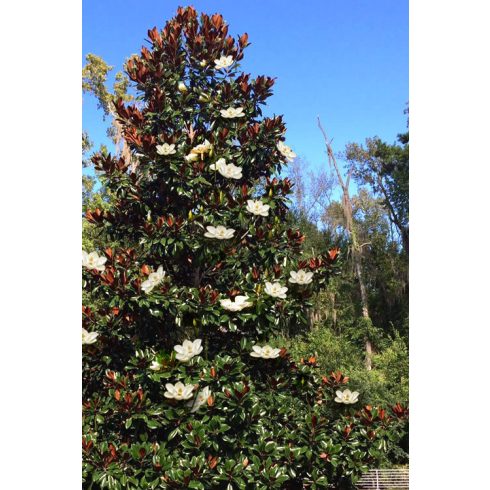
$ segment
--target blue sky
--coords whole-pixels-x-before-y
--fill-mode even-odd
[[[334,151],[341,151],[348,141],[362,142],[367,137],[376,135],[390,143],[394,142],[397,134],[406,130],[406,117],[403,113],[408,101],[408,0],[305,0],[301,2],[290,0],[251,0],[243,1],[221,0],[195,1],[189,4],[171,0],[83,0],[83,59],[88,52],[99,55],[118,71],[128,56],[139,51],[147,36],[147,30],[155,26],[162,28],[179,6],[192,5],[200,12],[221,13],[230,26],[230,34],[234,36],[247,32],[251,43],[242,62],[242,69],[255,75],[278,77],[265,114],[283,114],[287,127],[286,142],[314,169],[327,165],[323,139],[315,123],[319,114],[329,136],[334,138]],[[83,95],[83,126],[97,146],[105,140],[105,124],[93,98]]]

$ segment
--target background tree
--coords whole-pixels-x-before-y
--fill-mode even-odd
[[[390,220],[396,227],[400,235],[404,250],[408,255],[409,245],[409,132],[398,135],[398,144],[389,145],[377,137],[366,139],[365,146],[354,143],[346,144],[345,157],[350,167],[352,174],[360,186],[369,186],[375,196],[380,196],[389,214]]]
[[[370,187],[361,185],[350,197],[352,206],[352,220],[360,242],[366,244],[362,249],[362,266],[372,322],[368,332],[375,351],[372,356],[372,370],[366,371],[362,361],[365,357],[364,339],[367,331],[359,326],[362,305],[358,283],[350,252],[346,254],[338,275],[330,279],[329,284],[312,297],[311,330],[308,334],[283,340],[296,358],[307,357],[311,346],[315,346],[315,356],[328,369],[338,368],[349,372],[353,387],[369,387],[369,403],[390,403],[394,400],[408,400],[408,263],[406,254],[400,246],[400,237],[390,218],[388,210],[383,199],[372,194]],[[298,210],[308,209],[294,193],[291,219],[305,235],[302,254],[310,254],[313,247],[318,250],[332,243],[349,251],[350,238],[345,229],[345,218],[342,202],[333,199],[335,184],[329,193],[325,193],[319,209],[324,210],[319,220],[312,213],[310,219]],[[296,181],[302,182],[301,193],[307,197],[321,186],[325,179],[315,180],[315,172],[309,172],[305,161],[293,166]],[[406,445],[397,449],[392,455],[392,461],[407,462]]]
[[[327,151],[329,163],[335,170],[339,185],[342,190],[342,207],[345,223],[345,229],[349,236],[351,243],[351,255],[355,273],[359,287],[361,302],[362,321],[359,325],[361,331],[364,331],[365,353],[366,351],[365,363],[368,370],[372,369],[372,345],[370,335],[370,331],[372,323],[369,313],[369,304],[367,290],[362,267],[362,249],[366,244],[359,241],[358,234],[353,222],[353,208],[351,199],[349,193],[349,185],[351,172],[348,173],[345,182],[342,176],[329,140],[318,117],[318,125],[323,135]]]

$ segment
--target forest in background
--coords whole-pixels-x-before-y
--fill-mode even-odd
[[[368,404],[408,402],[408,298],[409,282],[408,271],[409,225],[408,207],[409,141],[408,130],[400,133],[396,142],[388,143],[376,137],[369,137],[362,143],[354,142],[339,151],[334,150],[319,121],[318,138],[324,139],[326,147],[325,160],[319,169],[312,170],[307,162],[297,159],[284,171],[294,184],[289,219],[306,236],[302,245],[304,260],[330,251],[333,246],[340,250],[340,267],[325,289],[316,294],[309,316],[308,328],[276,339],[276,345],[286,345],[293,356],[311,363],[319,362],[325,371],[340,370],[349,375],[353,388],[362,386],[369,395]],[[128,151],[111,108],[113,97],[120,97],[128,101],[132,99],[127,78],[121,73],[116,74],[114,87],[108,88],[107,77],[112,68],[97,56],[88,55],[83,72],[83,91],[97,98],[102,117],[110,119],[108,136],[122,154]],[[82,178],[83,211],[104,208],[111,199],[110,193],[98,184],[97,177],[84,174]],[[83,249],[103,248],[91,223],[83,216]],[[83,167],[91,167],[90,156],[94,150],[89,134],[84,132],[82,139]],[[407,462],[408,443],[406,439],[390,458],[394,464]],[[103,153],[108,153],[108,148],[96,148]],[[309,357],[312,350],[316,353],[314,358]]]

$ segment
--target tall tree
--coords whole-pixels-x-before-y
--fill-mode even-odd
[[[400,248],[398,235],[394,230],[387,210],[382,199],[374,197],[368,188],[360,188],[357,193],[351,197],[353,212],[353,224],[357,232],[358,241],[363,244],[362,251],[362,265],[369,302],[369,313],[375,327],[388,335],[396,329],[401,335],[406,335],[406,321],[408,314],[408,292],[407,273],[408,265],[405,254]],[[341,202],[333,201],[323,216],[325,227],[341,237],[345,236],[344,224],[345,220]],[[359,303],[356,292],[349,288],[352,292],[344,291],[343,295],[348,295],[341,300],[350,299],[351,304],[355,305]],[[349,282],[351,274],[351,267],[343,267],[341,276],[343,280]],[[351,320],[351,315],[343,319],[349,324]],[[375,338],[379,337],[380,332],[374,331]]]
[[[262,107],[272,93],[273,79],[265,76],[252,77],[239,70],[249,36],[230,37],[222,15],[198,15],[193,7],[181,8],[162,30],[155,28],[148,32],[151,43],[125,65],[144,104],[126,104],[118,98],[114,109],[130,152],[138,154],[139,165],[133,166],[124,158],[97,152],[92,159],[103,183],[113,195],[105,209],[86,210],[86,219],[95,224],[109,246],[83,255],[84,304],[83,309],[83,488],[92,490],[269,488],[280,489],[341,487],[367,467],[384,459],[384,448],[397,434],[398,422],[407,412],[396,406],[390,412],[372,407],[354,408],[363,394],[344,389],[349,379],[339,372],[321,374],[315,358],[296,363],[281,346],[268,345],[279,331],[292,331],[306,322],[305,310],[313,293],[325,285],[339,262],[338,250],[305,260],[301,255],[302,234],[288,225],[288,199],[293,184],[279,172],[295,155],[285,143],[285,125],[281,117],[262,117]]]
[[[370,186],[374,194],[382,199],[389,213],[390,219],[399,231],[404,250],[408,253],[409,247],[409,133],[398,134],[398,144],[389,145],[377,137],[366,139],[365,146],[355,143],[346,144],[345,156],[352,174],[360,186],[365,185]]]
[[[352,172],[349,171],[345,180],[342,175],[334,153],[331,146],[331,141],[329,140],[325,131],[321,124],[320,118],[318,116],[318,125],[323,135],[328,157],[329,163],[335,170],[339,184],[342,190],[342,206],[345,222],[345,229],[349,235],[351,240],[351,254],[356,277],[358,282],[361,300],[361,307],[362,315],[366,332],[365,343],[365,363],[368,370],[372,369],[372,344],[368,334],[370,325],[372,324],[369,312],[369,304],[367,290],[362,268],[362,248],[364,244],[360,243],[358,237],[353,221],[353,210],[352,201],[349,192],[349,184]]]
[[[122,134],[122,127],[116,116],[114,105],[115,100],[129,101],[133,100],[133,96],[128,91],[130,81],[126,74],[119,72],[116,73],[112,93],[107,86],[107,79],[109,72],[113,70],[113,66],[108,65],[101,57],[93,54],[86,54],[86,63],[82,70],[82,89],[84,93],[92,94],[98,101],[98,106],[103,112],[104,119],[109,116],[111,124],[108,130],[108,135],[118,148],[118,152],[124,159],[128,163],[136,164],[136,157],[132,155],[126,142]]]

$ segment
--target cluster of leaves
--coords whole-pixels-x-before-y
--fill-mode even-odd
[[[256,311],[240,315],[240,333],[251,331],[258,335],[266,335],[272,329],[288,328],[306,323],[302,311],[313,291],[322,286],[335,268],[338,256],[326,254],[306,263],[299,263],[298,254],[304,236],[286,225],[287,198],[292,186],[291,180],[277,177],[286,158],[276,148],[285,130],[281,117],[259,119],[261,112],[260,106],[271,93],[272,79],[261,76],[252,81],[249,75],[236,73],[247,42],[247,35],[241,36],[237,43],[227,33],[227,27],[221,16],[202,16],[200,22],[194,9],[180,9],[175,19],[170,20],[161,33],[156,29],[149,31],[153,50],[143,47],[141,57],[133,56],[127,64],[128,76],[135,82],[143,103],[141,111],[137,105],[125,106],[120,98],[116,105],[125,138],[133,152],[139,156],[136,170],[124,159],[98,153],[92,158],[101,182],[114,199],[110,209],[94,208],[86,212],[87,221],[98,226],[108,243],[124,243],[132,246],[120,252],[131,254],[130,260],[120,262],[120,279],[117,264],[110,263],[101,285],[113,290],[104,293],[123,314],[132,314],[137,308],[139,319],[151,336],[163,329],[163,335],[171,344],[188,332],[181,331],[198,323],[211,335],[226,328],[231,332],[238,332],[237,324],[216,313],[217,292],[232,297],[243,293],[255,298]],[[314,286],[299,289],[284,302],[261,301],[264,281],[287,281],[289,271],[300,268],[316,271]],[[149,297],[141,297],[140,281],[162,264],[169,281]],[[243,178],[238,181],[225,178],[210,167],[221,157],[243,168]],[[235,229],[234,239],[221,242],[204,238],[205,226],[223,225]],[[244,207],[249,199],[259,199],[271,208],[267,217],[249,215]],[[212,151],[195,161],[185,161],[184,156],[206,140],[212,144]],[[232,55],[236,61],[224,76],[215,70],[213,61],[221,55]],[[234,119],[220,117],[220,109],[238,105],[243,107],[246,117]],[[162,156],[157,153],[156,144],[176,144],[176,154]],[[186,83],[186,92],[176,90],[180,82]],[[96,292],[98,281],[87,286],[92,292]]]
[[[127,75],[140,95],[131,106],[118,99],[113,105],[119,127],[133,158],[97,152],[92,159],[99,179],[110,198],[94,208],[88,200],[84,220],[90,227],[90,242],[107,259],[102,270],[84,269],[83,327],[98,334],[95,344],[83,346],[83,419],[84,489],[205,488],[313,488],[346,482],[382,459],[388,441],[400,437],[399,420],[407,415],[401,406],[389,412],[368,407],[358,410],[334,403],[334,392],[347,381],[340,373],[327,377],[314,360],[296,364],[283,350],[278,359],[253,359],[250,355],[252,344],[267,342],[274,334],[294,332],[307,324],[306,311],[315,292],[324,287],[339,268],[341,252],[335,247],[315,256],[300,256],[304,235],[288,223],[288,201],[293,182],[279,175],[287,157],[277,147],[284,139],[285,127],[281,117],[262,118],[261,106],[271,94],[272,78],[239,73],[239,62],[248,43],[246,34],[233,40],[221,15],[198,15],[193,8],[181,8],[162,30],[149,30],[150,49],[143,47],[140,56],[133,56],[126,64]],[[212,389],[206,406],[194,413],[182,402],[164,397],[165,384],[179,381]],[[194,338],[203,338],[204,355],[182,365],[171,354],[175,344]],[[228,179],[212,168],[221,157],[243,169],[241,179]],[[253,306],[233,313],[223,309],[219,300],[247,294]],[[206,227],[220,225],[236,230],[233,237],[224,241],[205,237]],[[311,285],[288,284],[289,272],[302,269],[314,273]],[[285,299],[265,294],[264,283],[276,281],[289,288]],[[267,216],[253,215],[246,210],[247,200],[259,200],[270,208]],[[160,266],[166,277],[148,293],[141,286]],[[216,69],[214,60],[230,55],[235,63],[224,72]],[[223,118],[221,110],[242,107],[244,117]],[[198,158],[186,158],[197,145],[208,145]],[[158,153],[157,145],[173,145],[174,152]],[[163,366],[159,372],[149,368],[154,360]]]
[[[375,405],[395,404],[399,401],[406,403],[408,399],[408,347],[405,339],[399,335],[380,341],[379,351],[373,355],[373,369],[369,371],[365,369],[362,346],[351,341],[350,336],[336,334],[329,327],[322,326],[309,332],[304,336],[297,336],[290,339],[277,338],[275,344],[286,346],[295,360],[307,357],[313,350],[314,355],[326,371],[338,369],[349,373],[351,389],[360,391],[364,402]]]
[[[84,479],[87,488],[131,489],[158,488],[225,488],[229,489],[262,488],[326,488],[330,484],[340,485],[355,478],[371,464],[383,458],[388,442],[400,438],[407,412],[398,404],[388,411],[367,405],[360,409],[334,402],[335,392],[346,387],[350,379],[337,372],[325,377],[314,357],[296,364],[284,350],[277,359],[251,359],[250,354],[251,343],[243,338],[239,347],[228,355],[220,354],[209,361],[199,356],[186,364],[180,363],[169,353],[138,350],[121,372],[107,369],[104,373],[102,386],[96,386],[84,404]],[[185,402],[163,398],[165,383],[178,381],[212,390],[207,402],[193,414]],[[164,366],[160,371],[151,371],[148,366],[157,357]],[[91,346],[84,359],[88,364],[100,346]],[[106,365],[112,365],[111,356],[102,356]]]
[[[405,252],[408,253],[409,239],[409,132],[397,135],[398,144],[388,144],[382,141],[379,137],[367,138],[364,146],[356,143],[351,143],[346,146],[345,157],[356,181],[362,186],[369,186],[375,196],[381,199],[388,213],[390,221],[395,225],[400,235]]]
[[[362,271],[368,299],[370,318],[363,318],[358,282],[348,253],[346,254],[339,274],[331,278],[327,286],[312,297],[311,330],[304,335],[276,339],[280,345],[286,345],[295,358],[309,355],[313,345],[316,358],[328,369],[339,369],[349,373],[353,389],[362,390],[364,403],[377,404],[408,403],[408,145],[408,134],[399,137],[400,144],[389,145],[376,138],[366,140],[366,149],[359,145],[348,144],[345,157],[359,187],[357,194],[352,197],[353,223],[358,240],[362,245]],[[297,224],[305,235],[304,252],[323,251],[327,243],[333,243],[347,250],[351,239],[345,231],[345,217],[342,203],[328,200],[318,201],[319,208],[324,210],[322,217],[324,227],[319,229],[315,224],[317,218],[302,204],[304,200],[301,195],[294,198],[295,213],[290,213],[291,225]],[[398,446],[392,446],[388,453],[390,464],[408,463],[408,444],[405,436]],[[365,338],[370,338],[374,351],[372,357],[372,370],[365,370]],[[305,169],[296,167],[292,173],[303,182]],[[323,180],[314,178],[308,185],[320,188]],[[311,189],[305,188],[302,193],[309,194]],[[323,194],[329,194],[326,187]]]

